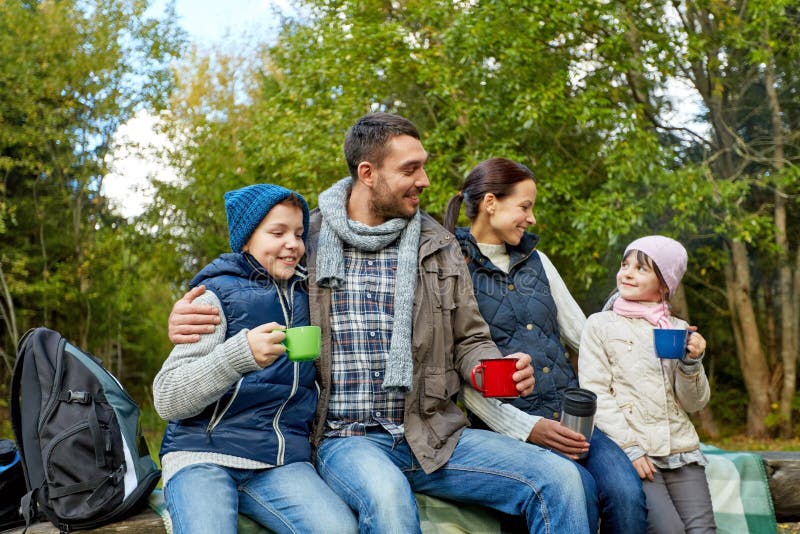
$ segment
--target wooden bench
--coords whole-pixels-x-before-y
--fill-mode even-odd
[[[776,518],[779,523],[786,522],[800,522],[800,452],[758,452],[764,459],[775,511]]]
[[[794,522],[800,522],[800,452],[758,452],[764,460],[774,505],[776,518],[779,523]],[[148,508],[138,514],[124,521],[104,526],[100,528],[82,532],[111,533],[122,532],[130,534],[164,534],[165,530],[160,517],[154,512]],[[38,523],[30,527],[27,532],[31,534],[58,534],[58,529],[48,523]],[[5,531],[9,534],[21,534],[23,528]]]
[[[150,509],[146,509],[134,516],[123,521],[103,526],[96,529],[82,531],[80,532],[107,533],[148,534],[165,534],[166,530],[160,517]],[[50,523],[36,523],[26,530],[28,534],[58,534],[59,530]],[[8,534],[18,534],[23,532],[23,528],[16,529],[4,532]]]

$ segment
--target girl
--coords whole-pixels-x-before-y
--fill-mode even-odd
[[[284,327],[309,325],[305,272],[300,266],[309,219],[307,203],[301,196],[277,185],[257,184],[224,194],[232,253],[224,254],[205,267],[190,283],[193,288],[203,284],[209,289],[196,300],[220,308],[220,323],[196,343],[176,345],[153,382],[155,408],[162,418],[170,420],[162,442],[161,457],[166,500],[175,533],[235,533],[238,511],[275,532],[355,532],[358,528],[349,507],[324,483],[311,464],[309,435],[317,400],[314,362],[290,362],[281,343],[285,338]]]
[[[587,496],[591,532],[597,532],[597,503],[599,499],[602,532],[636,534],[646,530],[645,503],[640,480],[620,449],[601,432],[596,431],[588,444],[582,435],[559,424],[562,397],[566,388],[578,386],[578,381],[568,356],[561,342],[562,335],[576,349],[586,319],[550,260],[538,248],[539,237],[526,229],[536,223],[533,211],[537,190],[532,171],[523,165],[504,158],[492,158],[477,165],[468,175],[461,191],[449,201],[444,226],[455,233],[467,261],[480,311],[489,326],[493,340],[504,355],[522,350],[532,355],[536,381],[533,394],[507,403],[485,398],[470,388],[463,388],[465,403],[472,412],[475,423],[490,422],[493,430],[545,447],[573,459],[588,449],[589,455],[577,463]],[[470,223],[470,228],[454,228],[462,202]]]
[[[687,414],[702,409],[709,400],[710,388],[701,362],[706,346],[706,340],[684,321],[671,316],[669,301],[686,270],[688,254],[681,244],[667,237],[655,235],[637,239],[626,248],[617,277],[617,294],[613,296],[612,309],[592,315],[588,320],[581,339],[579,359],[579,376],[581,385],[597,394],[596,426],[623,448],[642,480],[647,502],[649,531],[662,533],[715,532],[712,505],[704,469],[707,462],[699,447],[699,438]],[[690,335],[683,359],[660,359],[654,353],[653,328],[690,329]]]

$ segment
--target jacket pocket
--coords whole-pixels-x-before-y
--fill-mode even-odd
[[[413,349],[416,355],[420,355],[425,361],[442,366],[446,365],[444,355],[453,352],[453,312],[456,306],[454,295],[457,285],[458,270],[442,268],[436,265],[429,265],[422,271],[415,297],[414,310]]]
[[[633,402],[624,402],[617,404],[620,410],[625,416],[627,420],[633,417]]]
[[[424,374],[420,396],[421,417],[431,431],[429,445],[436,449],[442,447],[452,436],[466,425],[466,419],[463,413],[454,401],[454,396],[458,393],[460,385],[460,379],[458,374],[455,370],[432,367],[427,367],[423,370]]]
[[[423,386],[420,393],[421,397],[420,400],[421,412],[423,416],[429,416],[444,409],[448,404],[452,402],[452,398],[458,393],[460,385],[460,380],[457,372],[452,369],[446,370],[441,368],[431,367],[426,367],[423,372]]]
[[[458,286],[458,271],[454,269],[440,268],[436,270],[435,280],[434,319],[434,351],[438,354],[451,353],[454,347],[453,330],[453,314],[456,307],[455,291]]]
[[[632,355],[634,348],[634,339],[618,337],[612,337],[606,341],[608,348],[607,353],[609,361],[614,367],[622,364],[620,363]]]

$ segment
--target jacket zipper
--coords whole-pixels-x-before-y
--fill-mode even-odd
[[[238,395],[243,377],[237,381],[235,389],[229,400],[220,413],[220,400],[216,402],[214,411],[209,421],[206,432],[210,434],[216,428],[232,405]],[[252,267],[258,271],[260,266],[252,261],[249,255],[245,254],[245,259]]]
[[[283,465],[285,458],[285,438],[280,428],[280,418],[286,406],[296,393],[299,386],[299,362],[293,362],[293,378],[291,391],[287,398],[281,405],[277,411],[273,419],[272,425],[278,439],[278,448],[276,460],[276,465]],[[288,288],[287,294],[283,293],[283,288],[278,285],[278,296],[282,309],[287,328],[292,327],[293,321],[293,301],[294,287],[298,280],[294,280]],[[284,298],[287,300],[286,305],[284,305]]]
[[[221,412],[218,414],[220,405],[220,401],[218,400],[206,430],[207,433],[211,433],[219,423],[233,403],[238,394],[243,378],[241,378],[237,381],[235,389],[229,400]]]
[[[291,392],[287,398],[277,411],[272,424],[278,440],[278,448],[276,461],[276,465],[282,465],[284,462],[285,450],[285,438],[279,427],[280,417],[285,407],[296,393],[299,387],[299,364],[293,361],[293,380]],[[284,290],[276,282],[277,293],[284,317],[288,328],[292,326],[293,318],[293,300],[294,288],[298,280],[296,279],[292,281],[288,291],[288,295],[284,295]],[[240,378],[236,385],[234,392],[226,405],[220,413],[219,410],[221,401],[217,401],[214,411],[207,427],[206,432],[210,434],[221,421],[237,397],[243,378]],[[288,301],[284,304],[284,298]],[[287,304],[289,309],[287,313]]]

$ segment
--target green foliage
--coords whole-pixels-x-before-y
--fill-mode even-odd
[[[742,390],[742,378],[731,328],[726,269],[730,263],[729,244],[734,239],[747,243],[759,279],[753,281],[758,292],[773,287],[774,268],[782,253],[775,245],[776,230],[770,204],[775,187],[791,197],[789,223],[795,231],[798,223],[797,136],[786,135],[787,164],[778,170],[769,163],[771,136],[760,63],[774,58],[787,132],[797,132],[797,99],[791,89],[797,71],[796,11],[787,2],[755,2],[740,10],[728,3],[686,2],[481,2],[305,1],[302,20],[286,20],[276,42],[245,58],[229,55],[193,56],[167,128],[181,147],[175,152],[186,182],[179,187],[163,185],[153,214],[171,218],[163,232],[187,255],[184,278],[225,248],[222,192],[256,181],[277,182],[304,193],[314,205],[319,192],[348,172],[340,149],[346,127],[367,111],[386,110],[406,115],[418,125],[431,158],[426,168],[432,183],[423,200],[425,209],[438,217],[472,165],[488,157],[507,156],[532,167],[538,181],[537,230],[548,253],[588,312],[596,311],[610,289],[622,249],[633,238],[655,231],[680,238],[690,250],[690,273],[686,280],[693,321],[713,335],[713,350],[707,361],[716,388]],[[667,96],[666,82],[679,78],[694,86],[705,104],[697,113],[705,129],[666,124],[672,105]],[[725,422],[741,422],[742,396],[720,394],[718,403]],[[244,79],[246,99],[232,99],[233,82]],[[797,253],[796,230],[789,241],[791,255]],[[730,146],[721,143],[732,131],[736,138]],[[735,94],[738,107],[725,106]]]
[[[144,238],[128,222],[113,214],[102,192],[102,179],[109,171],[107,158],[113,133],[141,107],[153,108],[165,104],[172,82],[170,63],[181,50],[182,38],[172,21],[146,17],[147,3],[139,0],[26,2],[8,0],[0,11],[0,118],[0,233],[4,234],[0,248],[0,310],[0,358],[4,364],[0,376],[7,379],[14,356],[16,342],[26,329],[42,324],[61,331],[74,342],[101,357],[122,378],[139,373],[138,381],[150,381],[139,361],[133,361],[123,370],[124,360],[140,360],[137,349],[165,351],[162,331],[153,329],[155,311],[163,325],[167,279],[158,277],[158,261]],[[148,282],[166,289],[159,295],[139,277],[150,276]]]
[[[724,425],[743,425],[746,399],[730,301],[732,241],[746,243],[752,279],[747,281],[772,373],[777,367],[778,265],[796,264],[800,218],[800,158],[799,11],[791,0],[747,2],[653,1],[586,2],[573,0],[539,2],[322,0],[302,2],[300,20],[285,19],[277,39],[268,45],[249,35],[213,52],[194,48],[172,72],[169,61],[186,50],[169,8],[162,20],[145,18],[146,3],[136,0],[33,2],[5,1],[0,16],[0,244],[0,347],[7,372],[15,340],[26,327],[46,322],[99,355],[143,399],[150,397],[147,386],[168,348],[163,322],[172,302],[197,270],[228,247],[223,192],[256,182],[274,182],[302,192],[314,206],[319,193],[348,172],[341,152],[344,133],[356,118],[372,110],[399,112],[417,123],[431,159],[426,167],[432,185],[423,197],[425,210],[439,217],[471,167],[488,157],[507,156],[528,165],[538,177],[537,228],[546,251],[588,313],[597,310],[609,292],[622,249],[633,238],[656,232],[680,238],[691,252],[685,285],[692,318],[712,343],[705,363],[714,387],[713,405]],[[102,192],[111,134],[140,108],[160,110],[161,126],[170,140],[162,154],[180,174],[178,183],[155,183],[157,193],[147,213],[133,222],[113,215]],[[694,130],[667,120],[672,110],[667,82],[678,79],[690,86],[702,101]],[[787,198],[787,246],[777,244],[776,194]],[[773,88],[780,108],[777,131],[768,93]]]

